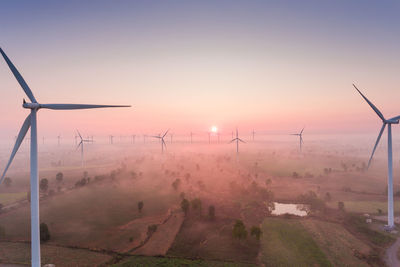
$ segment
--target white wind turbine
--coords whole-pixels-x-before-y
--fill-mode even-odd
[[[239,152],[239,142],[246,143],[246,142],[239,138],[238,135],[238,130],[236,127],[236,138],[233,138],[229,143],[235,142],[236,140],[236,149],[238,155]]]
[[[164,140],[164,138],[167,134],[169,130],[167,130],[164,135],[160,136],[162,135],[160,134],[156,136],[152,136],[150,137],[157,138],[160,140],[161,144],[161,150],[163,154],[164,152],[164,146],[166,149],[166,144]]]
[[[104,105],[76,104],[41,104],[37,102],[31,90],[19,72],[1,48],[0,47],[0,52],[20,85],[31,102],[23,101],[23,108],[29,109],[30,113],[26,118],[22,126],[11,154],[10,158],[0,179],[0,185],[7,171],[26,134],[30,127],[31,138],[30,147],[30,174],[31,196],[31,256],[32,258],[31,263],[33,267],[41,267],[40,248],[39,213],[39,193],[38,170],[38,157],[37,122],[37,112],[41,109],[64,110],[87,109],[95,108],[118,107],[130,107],[128,106]]]
[[[380,131],[375,144],[371,155],[369,159],[367,169],[370,166],[374,153],[382,135],[387,124],[388,128],[388,148],[387,146],[388,152],[388,191],[388,222],[387,229],[390,230],[394,228],[394,221],[393,198],[393,170],[392,147],[392,135],[391,128],[392,124],[399,124],[400,116],[394,117],[389,119],[385,119],[383,115],[374,104],[368,100],[354,84],[353,85],[354,87],[359,93],[375,112],[382,121],[383,124]]]
[[[300,133],[292,134],[291,135],[299,136],[299,140],[300,152],[302,152],[302,148],[303,140],[302,135],[304,130],[304,126]]]
[[[88,138],[89,139],[83,139],[81,135],[77,129],[77,132],[81,141],[79,143],[77,147],[77,150],[80,146],[81,150],[81,165],[84,166],[84,143],[90,143],[94,141]]]

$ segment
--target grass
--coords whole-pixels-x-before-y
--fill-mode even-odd
[[[354,250],[363,255],[369,255],[371,251],[370,247],[354,236],[349,232],[340,224],[317,220],[311,219],[307,219],[305,220],[301,220],[301,223],[307,230],[325,253],[331,262],[336,266],[368,266],[367,263],[354,256]]]
[[[124,230],[120,230],[119,227],[137,218],[165,214],[170,206],[175,202],[175,198],[167,193],[155,192],[148,188],[137,188],[126,185],[117,185],[110,183],[98,185],[90,185],[40,202],[40,214],[41,222],[45,222],[49,227],[51,238],[50,242],[65,245],[75,245],[83,247],[92,247],[116,250],[122,249],[125,245],[129,246],[129,237],[137,238],[140,234],[136,228]],[[25,206],[0,217],[0,225],[5,228],[7,239],[16,240],[29,240],[30,234],[30,217],[29,207]],[[144,207],[142,213],[138,213],[137,204],[140,200],[144,200]]]
[[[149,266],[172,267],[179,266],[208,267],[248,267],[256,265],[237,263],[220,261],[200,260],[194,260],[178,258],[156,257],[137,256],[133,256],[126,259],[119,263],[111,266],[118,267],[132,267],[136,266],[139,267]]]
[[[380,247],[385,247],[389,245],[396,240],[395,239],[395,238],[389,234],[382,231],[371,229],[367,223],[366,224],[365,217],[354,214],[347,214],[346,218],[344,223],[350,228],[354,231],[360,233],[372,243]]]
[[[267,266],[333,266],[324,253],[318,246],[312,237],[300,222],[299,220],[290,220],[278,218],[268,218],[263,221],[262,228],[263,234],[261,242],[261,262]]]
[[[7,205],[18,201],[22,199],[26,199],[27,195],[27,193],[25,192],[19,192],[15,193],[0,193],[0,204]]]
[[[348,212],[361,213],[378,214],[378,209],[382,209],[382,214],[387,214],[387,201],[371,201],[365,200],[367,201],[343,201],[345,206],[345,210]],[[394,208],[396,213],[400,213],[400,201],[396,201],[394,204]],[[337,210],[337,201],[333,201],[328,203],[328,206],[332,208],[336,208]]]
[[[41,259],[43,264],[53,263],[57,266],[97,266],[105,263],[111,260],[112,256],[81,249],[76,249],[53,246],[42,244],[41,247]],[[31,256],[30,253],[30,243],[0,242],[0,263],[5,263],[24,264],[29,265]]]

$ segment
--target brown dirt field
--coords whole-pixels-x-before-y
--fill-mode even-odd
[[[176,211],[171,214],[170,218],[164,223],[157,226],[157,230],[151,237],[146,244],[133,252],[136,254],[150,256],[166,255],[168,250],[174,242],[175,238],[179,231],[184,220],[184,213],[181,211]]]

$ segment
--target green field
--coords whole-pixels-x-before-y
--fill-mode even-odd
[[[255,265],[230,262],[219,261],[199,260],[193,260],[177,258],[157,257],[134,256],[126,259],[117,264],[111,266],[118,267],[131,267],[138,266],[136,267],[152,266],[169,267],[182,266],[205,267],[250,267]]]
[[[41,201],[40,206],[40,214],[41,222],[45,222],[49,228],[51,236],[50,242],[58,244],[109,249],[119,251],[130,245],[129,238],[137,239],[142,233],[136,228],[120,228],[124,225],[136,219],[151,216],[161,216],[166,213],[171,206],[176,203],[176,197],[170,195],[168,191],[160,193],[143,186],[139,189],[128,184],[121,185],[108,183],[98,185],[93,184]],[[30,240],[30,218],[29,205],[8,213],[0,218],[0,226],[4,227],[7,239],[16,240]],[[138,201],[144,201],[143,211],[139,214],[137,206]]]
[[[261,262],[267,266],[333,266],[324,253],[318,246],[301,222],[297,220],[292,220],[277,218],[268,218],[263,221],[262,228],[263,234],[261,242]]]
[[[343,201],[345,205],[345,209],[347,212],[364,213],[374,214],[378,214],[378,209],[381,209],[383,214],[387,214],[387,202],[385,201]],[[395,201],[394,204],[394,209],[395,213],[399,214],[400,212],[400,201]],[[328,206],[333,208],[337,208],[337,202],[332,201],[328,203]]]
[[[27,193],[25,192],[19,192],[17,193],[0,193],[0,204],[7,205],[23,199],[26,199],[27,195]]]

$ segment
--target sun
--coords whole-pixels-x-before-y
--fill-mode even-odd
[[[218,130],[219,129],[215,126],[212,126],[211,128],[211,132],[216,133]]]

